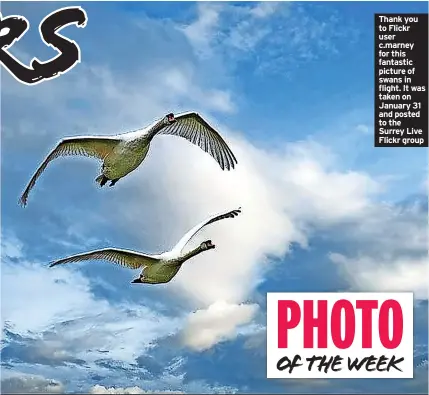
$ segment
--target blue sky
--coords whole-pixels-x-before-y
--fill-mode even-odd
[[[139,387],[140,391],[317,393],[348,392],[423,392],[427,390],[427,364],[417,368],[413,380],[266,380],[265,375],[265,294],[271,291],[375,291],[414,290],[416,366],[427,358],[427,148],[373,148],[373,13],[428,12],[424,2],[163,3],[83,3],[89,20],[85,29],[70,27],[63,31],[80,44],[83,62],[62,77],[33,87],[20,85],[2,70],[2,156],[2,385],[4,391],[103,392],[106,387]],[[169,112],[198,111],[222,132],[240,161],[235,172],[222,172],[211,158],[185,141],[166,136],[154,141],[143,166],[112,188],[97,189],[98,164],[82,157],[60,159],[50,165],[31,192],[28,207],[20,208],[16,201],[35,169],[60,138],[80,134],[113,134],[144,126]],[[240,218],[208,227],[201,237],[210,237],[219,248],[185,265],[171,283],[154,287],[131,287],[133,272],[98,261],[47,270],[50,260],[91,249],[112,246],[154,253],[169,249],[188,229],[211,213],[243,206]],[[14,54],[27,63],[34,56],[44,60],[56,54],[39,39],[36,25],[48,13],[66,3],[7,3],[2,3],[2,14],[24,14],[32,23],[28,34],[13,47]]]

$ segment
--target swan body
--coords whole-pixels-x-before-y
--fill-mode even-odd
[[[236,217],[241,212],[241,208],[210,216],[206,219],[191,229],[183,236],[172,250],[158,254],[151,255],[124,249],[110,248],[95,250],[85,253],[74,255],[51,262],[50,267],[62,264],[73,262],[89,260],[105,260],[133,269],[142,269],[140,276],[132,281],[132,283],[145,283],[154,284],[167,283],[177,274],[183,263],[195,256],[205,251],[216,248],[211,240],[204,241],[196,248],[185,253],[184,248],[193,237],[205,226],[223,219]]]
[[[95,180],[102,188],[109,180],[112,187],[119,180],[138,168],[147,155],[152,139],[158,135],[173,135],[184,138],[196,145],[209,154],[217,161],[222,170],[230,170],[234,168],[237,161],[230,148],[218,132],[214,129],[196,112],[188,112],[176,115],[171,113],[159,120],[144,128],[112,136],[84,136],[68,137],[61,140],[45,159],[33,175],[21,196],[19,202],[23,206],[27,205],[29,193],[38,179],[51,161],[62,156],[78,155],[92,157],[102,161],[101,173]]]

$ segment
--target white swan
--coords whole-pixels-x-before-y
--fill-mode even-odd
[[[120,179],[136,169],[146,157],[152,140],[157,135],[175,135],[186,139],[211,155],[219,164],[223,171],[233,169],[237,161],[233,153],[219,133],[214,129],[198,114],[194,112],[187,112],[175,116],[171,113],[159,120],[144,128],[113,136],[83,136],[69,137],[62,139],[41,164],[26,187],[19,201],[22,206],[26,206],[29,193],[44,170],[51,161],[61,156],[76,155],[93,157],[103,161],[100,175],[95,179],[103,187],[109,180],[112,187]]]
[[[236,217],[241,212],[240,208],[211,216],[191,229],[183,236],[172,250],[161,254],[151,255],[133,251],[113,248],[105,248],[71,256],[51,262],[50,267],[65,263],[89,260],[106,260],[133,269],[142,269],[140,276],[132,281],[132,283],[143,283],[156,284],[169,282],[177,273],[184,262],[204,251],[215,248],[211,240],[204,241],[196,248],[186,253],[182,250],[191,239],[197,233],[205,226],[223,219]]]

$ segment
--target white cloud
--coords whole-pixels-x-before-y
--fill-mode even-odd
[[[427,210],[422,206],[422,202],[414,201],[413,203],[405,206],[386,204],[373,204],[369,207],[365,216],[365,220],[357,223],[352,227],[348,228],[349,238],[357,244],[364,245],[372,254],[387,255],[385,254],[400,255],[427,254],[428,236]]]
[[[102,313],[107,311],[109,307],[107,302],[103,301],[95,302],[89,291],[89,281],[79,274],[73,275],[69,270],[62,268],[56,271],[21,260],[19,265],[9,264],[2,258],[2,276],[4,280],[1,291],[6,295],[16,295],[4,304],[2,312],[2,322],[10,321],[18,332],[38,332],[58,322],[58,316],[63,320],[68,320],[79,317],[83,314],[92,310]],[[56,296],[47,299],[47,294]]]
[[[387,292],[400,291],[413,291],[416,299],[428,299],[428,285],[429,269],[427,256],[419,258],[399,257],[384,258],[383,260],[372,257],[364,256],[353,258],[349,258],[343,255],[336,253],[332,253],[329,258],[335,263],[340,265],[341,269],[355,290],[362,291],[383,291]]]
[[[165,90],[168,90],[179,98],[184,97],[192,97],[195,102],[204,103],[205,108],[221,112],[230,113],[235,111],[236,107],[232,99],[230,92],[217,89],[202,90],[198,85],[193,82],[193,78],[194,74],[192,70],[188,68],[178,69],[180,68],[171,68],[164,71],[165,72],[160,71],[159,74],[163,78],[159,78],[161,90],[165,84]]]
[[[280,2],[270,1],[265,1],[257,3],[254,7],[250,9],[250,14],[259,18],[265,18],[271,15],[277,11],[284,3]]]
[[[2,81],[2,94],[10,100],[25,102],[37,95],[38,99],[37,103],[29,103],[28,107],[32,109],[31,116],[13,120],[13,127],[6,123],[2,137],[7,139],[10,149],[15,149],[14,142],[18,138],[27,150],[41,150],[40,155],[47,155],[46,151],[65,135],[86,134],[112,134],[142,127],[172,110],[176,112],[187,111],[191,108],[200,111],[215,111],[219,113],[233,113],[238,109],[230,90],[217,88],[213,80],[208,83],[204,74],[199,71],[198,66],[183,58],[182,60],[145,69],[133,74],[118,78],[107,66],[95,64],[80,64],[80,73],[68,74],[63,78],[56,79],[46,85],[40,84],[30,92],[11,77],[5,76]],[[85,109],[68,108],[71,102],[78,102]],[[62,123],[69,124],[66,132],[56,126]],[[28,134],[39,138],[35,144],[34,140],[28,139]],[[53,113],[49,111],[54,105],[57,110]],[[43,114],[49,113],[49,123]]]
[[[347,226],[342,228],[343,233],[342,240],[348,245],[353,246],[353,251],[345,254],[334,253],[330,254],[330,259],[337,264],[340,271],[349,282],[351,287],[356,290],[367,291],[414,291],[416,299],[428,299],[428,281],[429,269],[427,256],[428,234],[427,211],[422,201],[414,200],[413,202],[402,205],[372,204],[368,207],[364,216],[358,221],[354,221]]]
[[[3,377],[1,381],[1,389],[3,393],[46,393],[55,394],[64,393],[64,387],[62,383],[55,380],[51,380],[40,376],[26,375],[13,375],[9,377],[5,378]]]
[[[1,256],[3,260],[3,257],[16,258],[21,258],[23,255],[22,251],[23,245],[21,241],[12,235],[5,235],[2,230],[0,234],[1,242]]]
[[[212,38],[219,21],[219,14],[223,6],[216,4],[202,2],[198,2],[197,5],[197,10],[198,16],[196,21],[182,28],[182,30],[186,36],[195,47],[198,50],[202,53],[209,50]]]
[[[124,388],[118,387],[105,387],[100,385],[96,385],[90,388],[89,394],[142,394],[146,393],[173,394],[180,394],[185,392],[168,390],[160,391],[153,391],[151,390],[147,391],[137,386]]]
[[[20,372],[15,373],[8,371],[2,372],[2,379],[1,384],[2,392],[7,393],[63,393],[70,392],[72,386],[71,383],[75,384],[79,382],[78,393],[85,392],[92,394],[174,394],[199,393],[237,393],[236,388],[221,386],[211,386],[202,381],[193,381],[185,380],[185,374],[174,375],[165,372],[161,376],[154,380],[139,380],[139,385],[122,386],[114,385],[103,385],[97,384],[88,388],[87,380],[88,372],[88,368],[70,367],[65,372],[63,367],[56,367],[56,372],[61,371],[67,385],[60,381],[51,379],[47,379],[41,375],[28,374]],[[124,371],[114,372],[99,368],[98,372],[101,376],[105,375],[109,376],[110,382],[112,378],[122,382],[126,382],[135,381],[134,377],[140,373],[139,371],[132,372],[133,377],[130,381],[130,376],[124,377]],[[46,373],[52,372],[52,366]]]
[[[199,310],[193,313],[189,316],[185,325],[183,341],[185,345],[195,350],[202,351],[210,348],[214,345],[222,341],[230,339],[235,337],[237,328],[241,325],[249,322],[254,316],[260,306],[253,304],[238,304],[240,305],[229,304],[222,301],[217,301],[204,310]]]

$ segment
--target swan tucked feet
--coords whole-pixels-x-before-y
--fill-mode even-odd
[[[103,174],[99,176],[94,180],[98,183],[99,183],[100,187],[103,187],[109,180],[110,182],[109,187],[111,187],[115,185],[119,180],[119,178],[112,180],[111,180],[104,175]]]
[[[104,175],[102,174],[95,179],[95,180],[98,184],[99,182],[100,187],[102,187],[110,180]]]

